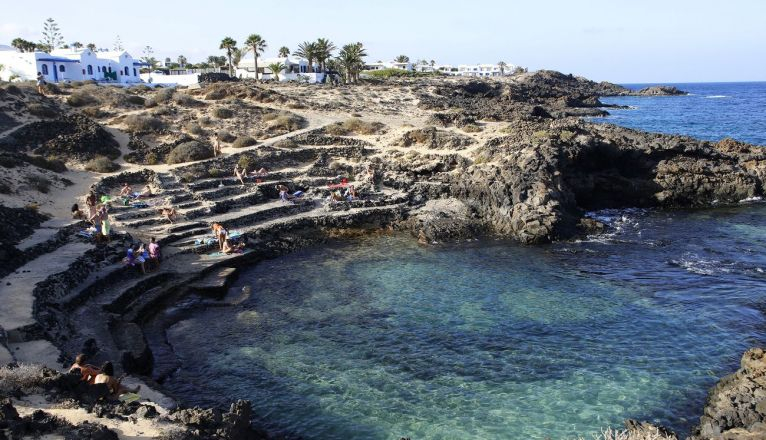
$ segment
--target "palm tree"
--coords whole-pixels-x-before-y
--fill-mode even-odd
[[[186,57],[183,55],[179,55],[177,58],[177,62],[181,68],[184,68],[188,61]]]
[[[86,45],[87,49],[88,49],[92,52],[95,52],[97,48],[97,47],[94,43],[90,43]]]
[[[289,48],[285,46],[284,46],[280,48],[278,53],[280,58],[285,58],[289,56],[290,52]]]
[[[282,71],[286,69],[286,65],[280,62],[275,62],[277,63],[272,63],[267,66],[272,73],[277,82],[278,81],[280,80],[279,75]]]
[[[233,77],[233,68],[232,61],[233,49],[235,49],[237,45],[237,41],[229,37],[225,37],[221,42],[219,49],[226,50],[227,55],[229,63],[229,75]]]
[[[500,70],[501,77],[503,74],[504,76],[505,70],[507,67],[508,66],[506,62],[502,61],[499,61],[497,64]]]
[[[358,76],[364,65],[363,58],[367,56],[362,43],[359,42],[345,45],[340,51],[337,59],[344,71],[346,82],[351,83],[358,81]]]
[[[296,56],[307,59],[308,63],[308,72],[311,73],[313,72],[313,62],[316,58],[317,50],[316,43],[312,42],[304,42],[299,44],[297,49],[293,52],[293,55]]]
[[[329,40],[323,38],[319,38],[315,43],[316,51],[316,57],[319,64],[320,70],[324,71],[326,66],[326,61],[332,57],[332,52],[338,48]]]
[[[83,46],[83,44],[79,42],[74,42],[70,45],[75,49],[81,49]]]
[[[404,55],[400,55],[396,57],[394,61],[398,63],[407,63],[411,60],[410,59],[408,56]]]
[[[256,80],[258,80],[258,63],[257,59],[259,54],[263,52],[267,47],[267,42],[258,34],[250,34],[245,42],[245,46],[243,50],[244,53],[251,51],[253,52],[254,61],[255,75]]]

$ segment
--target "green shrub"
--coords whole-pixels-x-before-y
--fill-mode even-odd
[[[230,109],[223,107],[217,107],[213,109],[212,114],[215,117],[219,119],[226,119],[230,118],[234,116],[234,112]]]
[[[108,173],[116,171],[121,167],[119,165],[113,162],[108,158],[103,156],[99,156],[89,161],[85,165],[85,169],[92,172],[104,173]]]
[[[203,103],[186,94],[175,94],[174,101],[177,104],[186,107],[198,107],[204,104]]]
[[[181,163],[206,159],[213,157],[213,151],[211,147],[198,141],[188,141],[177,146],[167,155],[166,162],[169,164]]]
[[[19,390],[25,393],[30,393],[40,391],[47,380],[47,376],[39,365],[26,364],[22,363],[17,365],[11,364],[0,367],[0,394],[10,395]]]
[[[46,194],[49,192],[50,188],[52,182],[47,178],[43,176],[34,175],[27,177],[27,182],[35,189],[39,192]]]
[[[255,165],[255,158],[250,155],[246,154],[239,157],[238,163],[239,167],[245,169],[252,170]]]
[[[79,111],[85,115],[92,118],[103,118],[108,116],[110,115],[106,112],[105,112],[98,107],[86,107]]]
[[[222,176],[226,174],[225,171],[224,171],[219,168],[210,168],[208,171],[208,176],[212,178],[217,178]]]
[[[67,104],[73,107],[79,107],[98,104],[100,102],[94,96],[87,92],[78,90],[71,94],[66,100]]]
[[[26,155],[25,159],[29,164],[54,172],[59,173],[67,171],[67,166],[66,168],[65,162],[56,157],[52,156],[47,157],[37,156],[30,156]]]
[[[199,122],[201,126],[205,127],[209,127],[214,124],[210,117],[206,116],[203,116],[199,118]]]
[[[541,130],[534,132],[532,136],[535,140],[539,141],[543,141],[549,138],[549,134],[548,131],[544,130]]]
[[[147,108],[153,108],[157,106],[158,104],[158,102],[153,98],[149,98],[151,99],[146,99],[144,105]]]
[[[292,149],[297,148],[300,146],[296,142],[290,139],[284,139],[274,143],[273,146],[279,148]]]
[[[29,113],[35,116],[46,118],[53,118],[58,116],[59,112],[54,108],[46,105],[31,103],[27,105],[27,109]]]
[[[354,134],[361,135],[371,135],[380,133],[384,130],[385,126],[384,124],[377,122],[367,122],[358,118],[353,118],[342,122],[338,122],[325,127],[325,132],[332,135],[345,136]]]
[[[570,141],[575,137],[576,133],[572,131],[568,130],[562,130],[559,135],[559,139],[565,142],[569,142]]]
[[[150,153],[146,154],[145,159],[144,161],[146,165],[156,165],[160,163],[157,153],[153,152],[148,152]]]
[[[143,97],[137,95],[128,94],[125,98],[126,102],[130,104],[144,106],[146,105],[146,99]]]
[[[264,115],[263,119],[268,123],[268,131],[293,131],[302,128],[305,123],[305,120],[299,116],[289,112],[277,112]]]
[[[129,131],[138,132],[145,132],[158,131],[162,129],[164,125],[160,119],[144,114],[132,114],[125,117],[124,123],[127,127]]]
[[[191,134],[200,136],[205,134],[205,130],[198,124],[194,122],[189,122],[184,127],[187,132]]]
[[[170,101],[175,93],[175,89],[171,88],[162,89],[164,88],[158,88],[155,94],[152,99],[157,103],[164,103]]]
[[[475,133],[483,131],[483,128],[475,124],[469,124],[462,127],[463,131],[467,133]]]
[[[257,144],[257,140],[252,137],[248,136],[240,136],[232,143],[232,147],[237,148],[243,148],[255,145]]]
[[[236,137],[228,131],[226,130],[219,130],[217,134],[217,139],[222,142],[230,143],[235,141]]]

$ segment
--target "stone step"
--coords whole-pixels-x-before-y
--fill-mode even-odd
[[[89,243],[74,242],[65,245],[48,254],[43,255],[19,268],[13,273],[0,280],[0,326],[9,331],[36,324],[33,313],[34,296],[33,292],[37,284],[52,275],[66,271],[71,264],[94,246]]]

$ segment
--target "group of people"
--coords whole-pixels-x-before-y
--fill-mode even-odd
[[[233,243],[230,237],[228,232],[221,224],[217,223],[213,223],[212,228],[212,232],[218,243],[219,251],[225,254],[230,254],[238,252],[244,250],[245,244],[241,242],[239,243]]]
[[[140,385],[133,388],[130,388],[122,384],[123,376],[116,379],[112,362],[107,361],[99,368],[87,363],[87,356],[84,354],[78,354],[69,370],[70,373],[78,371],[81,376],[81,380],[91,385],[100,384],[105,384],[108,388],[111,396],[118,397],[126,393],[137,393],[140,389]]]
[[[331,190],[330,194],[327,200],[331,202],[331,203],[347,201],[350,202],[358,199],[359,197],[354,185],[348,185],[342,193],[340,189]]]
[[[251,177],[257,178],[262,178],[267,176],[268,172],[266,168],[262,167],[259,170],[248,173],[247,167],[240,168],[239,163],[236,163],[234,170],[234,176],[238,178],[242,185],[245,185],[245,180]]]
[[[71,210],[73,219],[84,220],[90,222],[95,229],[95,239],[99,241],[102,240],[108,240],[111,228],[111,225],[108,212],[108,205],[99,203],[95,192],[91,191],[86,198],[86,204],[87,212],[82,211],[77,203],[72,205]]]
[[[129,200],[132,198],[138,199],[141,198],[145,198],[154,196],[153,190],[149,184],[145,185],[141,192],[134,192],[131,186],[127,182],[122,185],[119,195],[123,200]]]
[[[139,267],[144,275],[148,271],[152,271],[158,269],[160,264],[161,259],[160,246],[156,241],[155,237],[151,237],[149,244],[145,246],[143,243],[137,243],[127,249],[127,254],[123,261],[124,264],[131,267]]]
[[[290,203],[294,203],[296,199],[302,198],[304,194],[303,191],[296,191],[291,194],[289,189],[290,188],[283,184],[279,184],[275,186],[275,187],[279,193],[279,197],[281,201]]]

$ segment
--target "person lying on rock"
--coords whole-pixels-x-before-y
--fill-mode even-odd
[[[265,167],[261,167],[259,170],[251,172],[250,175],[253,177],[266,177],[268,174],[268,172],[266,168]]]
[[[102,371],[99,368],[92,365],[86,363],[88,357],[84,354],[81,353],[76,356],[75,361],[72,365],[69,370],[70,373],[78,369],[81,375],[81,380],[86,382],[89,384],[94,384],[96,376]]]
[[[295,198],[299,198],[303,196],[303,191],[297,191],[292,194],[289,193],[289,189],[285,184],[280,184],[275,186],[279,193],[279,198],[284,202],[293,202]]]
[[[239,165],[240,164],[236,164],[235,166],[234,173],[235,177],[237,177],[243,186],[245,185],[244,178],[245,180],[248,176],[247,172],[247,168],[245,167],[240,170]]]
[[[152,189],[151,189],[150,185],[146,185],[138,195],[137,198],[141,198],[152,197],[153,195]]]
[[[140,385],[132,389],[120,384],[124,376],[117,378],[114,377],[114,368],[111,362],[107,361],[101,366],[101,373],[96,376],[94,382],[96,384],[106,384],[108,387],[111,394],[116,397],[126,393],[137,393],[140,389]]]

